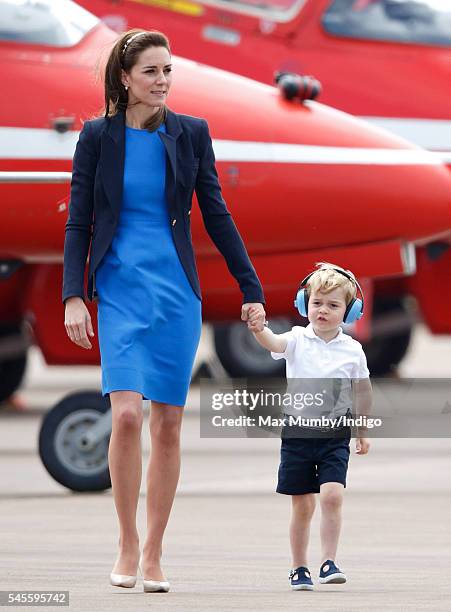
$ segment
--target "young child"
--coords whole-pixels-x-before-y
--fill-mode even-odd
[[[287,379],[349,379],[348,385],[353,387],[354,398],[359,414],[368,414],[371,403],[371,387],[366,360],[361,344],[342,331],[340,325],[360,318],[363,312],[363,294],[353,274],[335,265],[320,262],[317,269],[303,280],[295,301],[300,313],[308,316],[308,327],[295,326],[287,333],[275,334],[268,328],[263,315],[254,310],[250,312],[248,327],[258,342],[269,351],[274,359],[286,359]],[[315,494],[319,493],[321,512],[320,534],[321,538],[322,558],[319,574],[319,583],[345,583],[347,578],[335,563],[341,524],[342,507],[350,449],[351,431],[349,427],[328,437],[321,437],[315,432],[309,437],[285,437],[282,431],[281,456],[278,477],[277,493],[292,495],[292,515],[289,533],[292,555],[292,568],[289,578],[292,590],[313,590],[313,584],[307,561],[307,550],[311,521],[315,507]],[[356,440],[356,454],[363,455],[368,452],[370,444],[365,436],[365,428],[359,428]],[[362,298],[357,298],[357,288]]]

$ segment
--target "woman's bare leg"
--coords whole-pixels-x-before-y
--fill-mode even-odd
[[[112,429],[108,455],[113,494],[120,528],[119,547],[119,553],[112,573],[127,575],[136,575],[139,558],[139,537],[136,525],[137,508],[142,472],[141,434],[143,418],[142,395],[131,391],[119,391],[110,393],[110,398],[112,409]]]
[[[160,565],[163,537],[173,503],[180,472],[180,435],[183,413],[183,407],[165,404],[152,401],[151,413],[149,423],[151,439],[151,454],[147,474],[147,535],[143,550],[143,577],[148,580],[165,580]]]

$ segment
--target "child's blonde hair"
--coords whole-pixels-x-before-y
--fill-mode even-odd
[[[313,291],[319,291],[326,294],[339,287],[344,288],[346,305],[348,305],[357,294],[357,286],[354,282],[336,270],[341,270],[347,274],[353,279],[355,279],[354,274],[349,270],[347,270],[337,265],[325,262],[319,262],[315,265],[319,269],[313,273],[306,284],[306,290],[309,297]]]

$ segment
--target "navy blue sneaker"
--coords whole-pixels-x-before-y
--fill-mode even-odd
[[[320,569],[319,578],[319,582],[325,584],[338,584],[345,583],[347,579],[345,574],[338,568],[332,560],[326,560],[322,565]]]
[[[311,577],[310,572],[307,567],[302,566],[291,570],[289,575],[290,585],[293,590],[313,590],[314,586]]]

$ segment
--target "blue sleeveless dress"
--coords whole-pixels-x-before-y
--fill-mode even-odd
[[[102,395],[107,395],[112,391],[129,390],[141,393],[143,398],[180,406],[185,404],[194,360],[201,334],[201,301],[193,291],[178,256],[172,236],[165,192],[166,150],[157,132],[166,128],[163,123],[155,132],[126,127],[123,198],[118,226],[113,241],[96,271],[96,286],[98,298],[98,329],[102,374]]]

